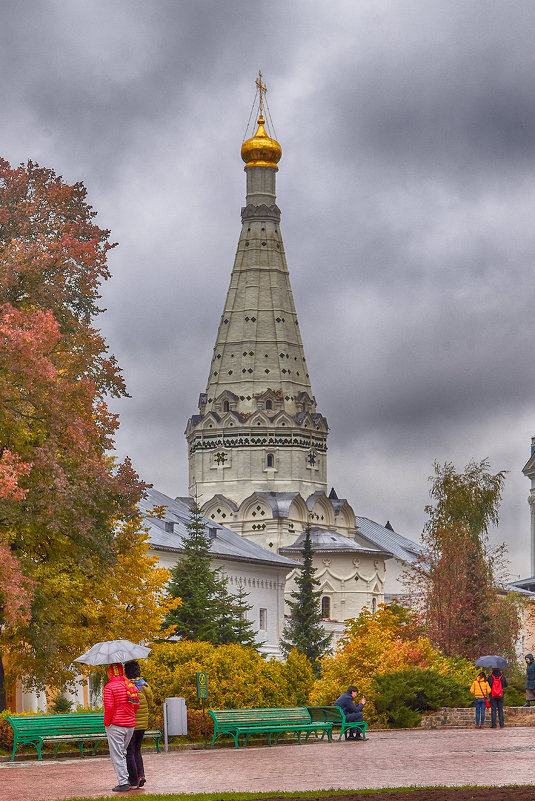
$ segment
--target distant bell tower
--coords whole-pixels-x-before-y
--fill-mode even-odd
[[[201,506],[216,495],[225,496],[238,505],[253,492],[281,493],[298,492],[305,498],[327,489],[327,420],[316,408],[299,328],[280,229],[280,210],[276,204],[276,176],[282,150],[265,118],[271,120],[266,100],[266,89],[260,72],[257,82],[257,129],[253,136],[243,142],[241,152],[246,174],[246,203],[241,212],[242,226],[228,292],[217,335],[206,388],[199,398],[199,412],[189,419],[186,431],[189,455],[189,493],[198,497]]]

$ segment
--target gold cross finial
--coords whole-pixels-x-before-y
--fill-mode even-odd
[[[259,115],[263,117],[264,103],[264,96],[267,92],[267,87],[263,84],[262,79],[262,74],[259,70],[259,76],[256,80],[256,84],[259,94]]]

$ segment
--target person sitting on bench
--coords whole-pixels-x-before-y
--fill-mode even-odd
[[[363,696],[358,704],[355,701],[358,695],[358,689],[355,685],[350,685],[347,691],[338,698],[333,705],[340,707],[344,713],[347,722],[359,722],[364,720],[362,711],[367,699]],[[345,732],[345,740],[358,740],[363,739],[360,730],[352,727],[349,734]]]

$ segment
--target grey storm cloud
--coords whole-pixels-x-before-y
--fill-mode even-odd
[[[31,159],[56,170],[68,182],[83,180],[100,223],[120,245],[109,255],[112,278],[103,289],[101,328],[124,370],[131,397],[112,404],[121,417],[116,454],[130,455],[143,478],[171,495],[186,493],[187,455],[183,431],[205,385],[239,232],[246,185],[239,153],[254,95],[254,80],[260,67],[269,87],[268,100],[283,154],[277,181],[284,241],[314,394],[330,425],[329,481],[358,511],[416,539],[423,528],[432,462],[453,461],[459,470],[471,459],[490,458],[492,470],[509,470],[499,530],[492,537],[508,543],[514,575],[524,572],[529,540],[528,482],[521,474],[535,429],[532,312],[533,306],[535,97],[533,92],[535,7],[532,2],[490,3],[486,0],[332,0],[274,0],[268,5],[231,1],[50,0],[36,3],[4,0],[0,8],[0,62],[3,117],[0,154],[14,164]]]

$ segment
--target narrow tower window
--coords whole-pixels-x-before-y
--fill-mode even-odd
[[[266,410],[271,410],[272,408],[272,401],[270,400],[266,400],[265,406]]]
[[[331,613],[330,615],[331,609],[331,599],[327,596],[323,596],[321,600],[321,614],[322,618],[326,619],[330,619]]]
[[[260,631],[266,631],[267,629],[267,609],[265,608],[260,608],[259,613],[259,627]]]
[[[229,401],[227,400],[225,400],[223,404],[223,410],[224,412],[228,412],[230,407],[229,405]]]
[[[267,457],[267,467],[269,468],[273,468],[274,466],[274,458],[273,454],[268,454]]]

